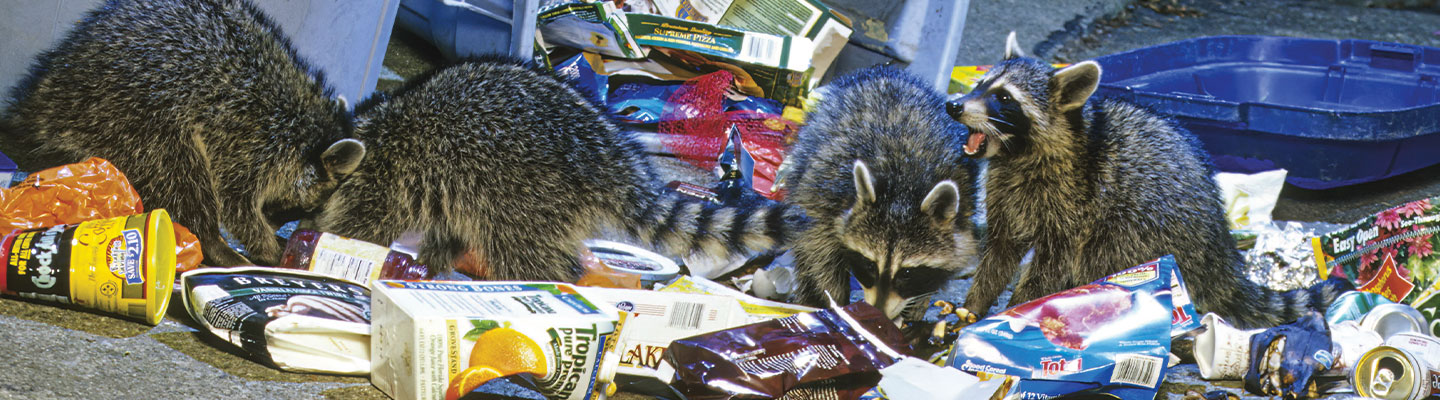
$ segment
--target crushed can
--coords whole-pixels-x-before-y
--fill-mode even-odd
[[[1326,319],[1328,324],[1333,325],[1346,321],[1354,321],[1358,323],[1363,320],[1364,316],[1376,307],[1383,304],[1394,303],[1377,293],[1365,292],[1356,290],[1343,293],[1334,300],[1326,311]]]
[[[1379,304],[1367,312],[1360,323],[1362,327],[1379,333],[1381,337],[1386,339],[1403,332],[1429,332],[1427,320],[1419,311],[1408,305],[1396,303]]]

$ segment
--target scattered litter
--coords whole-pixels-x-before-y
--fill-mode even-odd
[[[1434,251],[1440,239],[1440,197],[1413,201],[1385,210],[1338,230],[1313,238],[1312,243],[1320,280],[1332,275],[1347,278],[1363,291],[1377,293],[1394,302],[1409,305],[1432,320],[1440,316],[1440,255]],[[1440,333],[1440,324],[1429,324],[1426,330],[1431,336]]]
[[[1154,397],[1166,369],[1173,323],[1198,324],[1193,309],[1176,309],[1171,288],[1178,270],[1173,257],[1168,256],[1114,274],[1090,284],[1053,294],[1015,307],[964,328],[952,347],[947,364],[962,371],[1015,376],[1021,378],[1010,394],[1024,398],[1045,398],[1075,393],[1105,393],[1123,398]]]

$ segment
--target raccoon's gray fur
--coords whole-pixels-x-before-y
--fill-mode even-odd
[[[803,208],[812,221],[810,228],[795,241],[794,252],[803,303],[826,305],[826,293],[843,303],[847,301],[851,273],[863,285],[867,301],[894,319],[911,303],[937,290],[962,267],[973,262],[977,246],[971,220],[975,205],[975,164],[960,153],[967,134],[964,127],[944,116],[944,96],[917,79],[895,68],[866,69],[835,80],[820,91],[822,95],[789,155],[792,168],[787,174],[788,201]]]
[[[1199,311],[1219,313],[1242,328],[1269,326],[1298,319],[1306,310],[1323,310],[1335,296],[1351,285],[1342,281],[1327,282],[1307,290],[1276,292],[1247,279],[1227,223],[1209,159],[1193,135],[1159,115],[1126,102],[1110,99],[1090,99],[1102,76],[1099,65],[1091,60],[1057,70],[1040,61],[1021,57],[1012,32],[1004,60],[987,72],[971,93],[947,103],[949,114],[972,129],[966,153],[990,159],[986,185],[987,238],[982,260],[964,306],[972,312],[985,313],[1011,279],[1023,255],[1033,247],[1034,259],[1011,296],[1011,306],[1089,282],[1167,254],[1174,254]]]
[[[351,118],[342,103],[330,99],[329,90],[297,57],[276,26],[244,0],[112,0],[87,15],[56,48],[40,56],[28,79],[14,90],[3,133],[3,151],[29,172],[97,156],[111,161],[131,181],[147,209],[163,208],[200,238],[207,265],[274,264],[283,250],[274,235],[274,224],[318,206],[340,177],[354,168],[365,152],[362,144],[348,139]],[[250,261],[230,248],[221,237],[221,225],[249,250]]]
[[[804,216],[793,207],[770,203],[742,208],[714,207],[663,188],[637,140],[614,123],[588,98],[547,70],[530,68],[515,60],[493,59],[470,60],[441,70],[383,98],[372,99],[358,108],[356,134],[367,143],[368,153],[356,173],[339,187],[316,222],[323,230],[378,243],[388,243],[407,232],[421,232],[420,261],[434,267],[448,268],[469,251],[481,262],[464,271],[488,279],[574,281],[581,272],[577,257],[584,239],[617,229],[674,256],[696,250],[721,255],[785,244]]]

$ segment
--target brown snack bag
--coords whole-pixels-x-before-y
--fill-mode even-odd
[[[777,398],[802,385],[832,379],[842,382],[878,382],[879,370],[899,360],[880,348],[886,346],[908,356],[911,351],[900,330],[876,308],[862,302],[840,308],[861,326],[853,326],[831,308],[676,340],[667,348],[666,359],[676,371],[675,387],[690,399]],[[866,339],[857,329],[866,329],[884,342],[880,347]]]

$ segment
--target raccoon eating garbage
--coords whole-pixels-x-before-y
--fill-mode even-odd
[[[902,317],[905,310],[938,289],[964,266],[973,264],[977,246],[971,218],[975,205],[975,163],[962,155],[967,130],[943,114],[944,97],[917,78],[895,68],[878,67],[859,71],[838,79],[818,91],[822,94],[790,153],[787,201],[802,207],[811,220],[810,228],[797,239],[793,247],[802,303],[824,306],[827,294],[842,303],[847,301],[851,276],[864,288],[865,300],[893,318]]]
[[[339,186],[315,222],[321,230],[378,243],[389,243],[407,232],[420,232],[419,257],[422,263],[444,269],[454,268],[484,279],[574,281],[583,273],[577,256],[584,240],[603,233],[621,233],[675,256],[697,251],[719,256],[785,245],[806,220],[796,207],[770,202],[734,207],[715,206],[664,188],[635,137],[617,126],[592,100],[549,71],[514,60],[493,57],[464,61],[413,81],[397,91],[367,100],[357,108],[356,135],[367,143],[367,154],[354,174]]]
[[[353,170],[365,153],[363,144],[348,138],[352,120],[343,103],[332,99],[328,87],[299,60],[277,27],[250,3],[240,0],[112,0],[87,15],[54,49],[41,55],[27,79],[13,90],[13,100],[0,120],[0,148],[25,170],[32,171],[96,157],[107,159],[128,177],[147,209],[163,208],[199,238],[207,265],[276,264],[282,249],[274,234],[276,225],[314,209],[343,176]],[[221,235],[221,225],[248,249],[249,259],[229,247]]]
[[[1297,319],[1308,310],[1323,310],[1350,285],[1342,281],[1324,282],[1308,289],[1277,292],[1249,280],[1243,272],[1243,262],[1230,235],[1209,158],[1192,134],[1153,112],[1119,100],[1091,98],[1101,79],[1101,66],[1090,60],[1056,70],[1037,59],[1023,57],[1011,32],[1003,61],[984,74],[972,92],[947,103],[948,114],[971,129],[964,153],[989,159],[986,191],[987,235],[980,266],[963,306],[972,313],[986,313],[1009,282],[1026,252],[1034,248],[1033,262],[1017,284],[1010,302],[1012,306],[1099,279],[1109,274],[1167,254],[1174,254],[1198,310],[1218,313],[1243,328],[1272,326]]]

